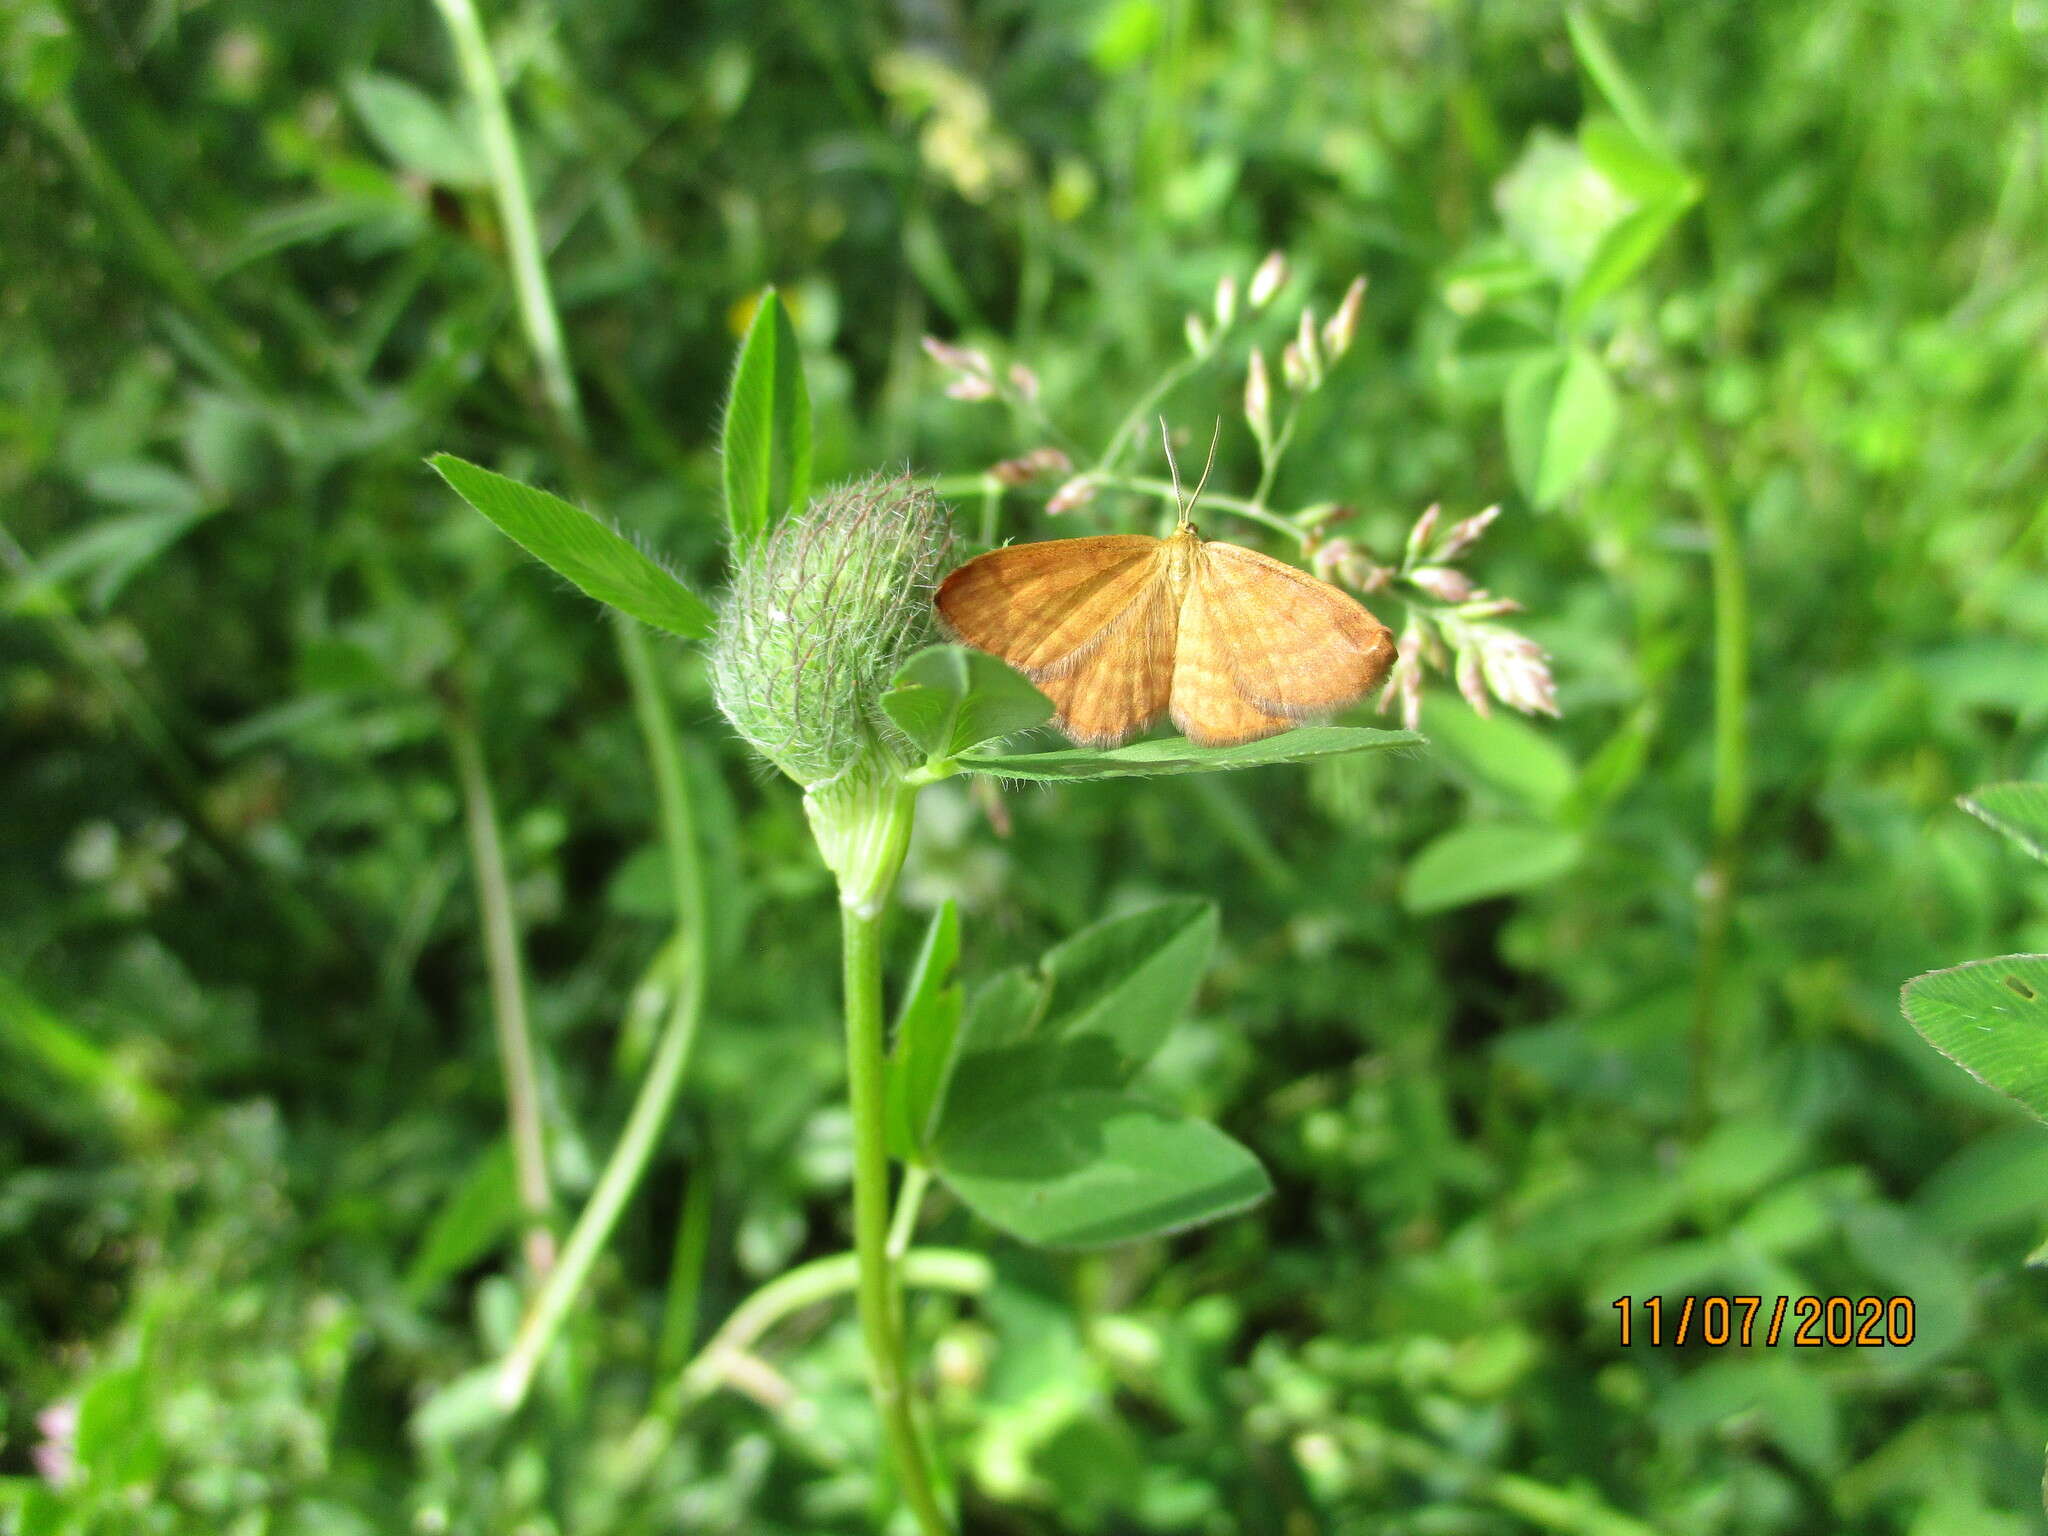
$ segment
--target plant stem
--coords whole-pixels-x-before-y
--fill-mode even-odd
[[[946,1536],[952,1527],[935,1498],[912,1416],[903,1345],[896,1313],[896,1284],[890,1259],[889,1163],[885,1135],[885,1060],[880,940],[884,913],[857,902],[841,902],[849,1092],[854,1134],[853,1196],[858,1308],[865,1345],[871,1390],[905,1498],[927,1536]]]
[[[683,946],[680,972],[666,1022],[621,1136],[573,1229],[560,1261],[535,1299],[502,1366],[498,1387],[499,1402],[509,1411],[523,1401],[535,1371],[585,1283],[652,1156],[679,1090],[702,1014],[707,962],[704,920],[705,897],[693,815],[673,726],[643,634],[623,615],[615,620],[643,737],[648,747]]]
[[[844,1253],[805,1263],[765,1283],[733,1309],[723,1324],[662,1392],[657,1403],[627,1440],[619,1482],[624,1486],[634,1485],[646,1474],[692,1404],[708,1396],[725,1383],[727,1362],[749,1353],[762,1337],[786,1318],[857,1288],[860,1263],[856,1253]],[[985,1256],[965,1249],[912,1249],[901,1255],[896,1277],[902,1286],[974,1296],[986,1291],[993,1282],[993,1266]]]
[[[496,810],[476,729],[465,715],[451,716],[448,731],[459,778],[476,876],[500,1065],[503,1074],[520,1204],[527,1219],[526,1256],[535,1276],[546,1278],[554,1265],[554,1242],[548,1223],[552,1203],[539,1098],[538,1077],[526,1005],[516,925]]]
[[[704,878],[693,815],[674,724],[644,631],[630,619],[615,615],[614,632],[653,776],[676,912],[682,966],[667,1020],[621,1136],[571,1234],[563,1263],[537,1296],[501,1369],[499,1397],[508,1408],[519,1402],[647,1168],[678,1094],[702,1015],[708,967]],[[579,482],[587,477],[591,443],[550,282],[524,167],[502,88],[473,0],[437,0],[473,104],[504,233],[521,321],[541,377],[543,391]]]
[[[1688,415],[1680,420],[1680,444],[1710,536],[1710,565],[1713,596],[1713,778],[1709,810],[1711,850],[1702,878],[1701,940],[1691,1035],[1689,1118],[1695,1130],[1704,1126],[1710,1111],[1709,1091],[1713,1068],[1713,1043],[1732,917],[1738,861],[1747,808],[1748,600],[1740,530],[1697,423]]]
[[[581,407],[546,269],[523,165],[493,58],[472,0],[435,0],[448,30],[461,74],[478,113],[478,128],[501,220],[521,318],[541,375],[543,390],[566,436],[580,446],[587,438]]]
[[[1114,432],[1095,466],[1095,471],[1106,474],[1114,469],[1138,431],[1148,423],[1157,404],[1185,379],[1200,369],[1202,365],[1217,354],[1222,335],[1220,331],[1206,352],[1185,357],[1166,370],[1129,410]]]

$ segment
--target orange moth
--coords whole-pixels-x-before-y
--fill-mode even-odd
[[[934,599],[942,621],[955,637],[1012,665],[1053,701],[1057,726],[1076,743],[1104,748],[1128,741],[1165,712],[1191,742],[1221,747],[1270,736],[1355,703],[1385,678],[1397,655],[1391,632],[1354,598],[1303,571],[1253,550],[1201,537],[1190,518],[1196,495],[1180,503],[1178,525],[1170,536],[1113,535],[1045,541],[995,549],[960,566],[942,582]]]

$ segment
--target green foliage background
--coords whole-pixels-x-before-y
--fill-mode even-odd
[[[1307,417],[1281,493],[1356,505],[1358,535],[1390,550],[1421,505],[1509,505],[1478,563],[1557,658],[1563,723],[1480,722],[1440,691],[1422,756],[1011,791],[1004,837],[959,780],[929,790],[905,888],[913,909],[958,900],[970,983],[1117,911],[1189,894],[1221,904],[1220,956],[1148,1083],[1259,1151],[1277,1194],[1254,1212],[1187,1236],[1078,1259],[1029,1254],[945,1205],[928,1236],[993,1246],[993,1289],[911,1306],[973,1530],[1029,1532],[2014,1532],[2036,1528],[2048,1402],[2048,1293],[2025,1263],[2048,1203],[2048,1134],[1921,1045],[1897,1013],[1901,979],[1972,954],[2048,949],[2048,876],[1951,804],[1979,782],[2048,777],[2047,15],[2032,4],[1608,5],[1596,15],[1702,194],[1649,265],[1586,319],[1616,394],[1613,439],[1549,512],[1518,491],[1501,404],[1585,251],[1573,137],[1599,103],[1550,4],[632,4],[491,10],[598,450],[585,474],[611,516],[709,592],[721,579],[717,418],[737,334],[764,284],[789,296],[817,414],[817,480],[894,464],[958,475],[1025,447],[998,407],[948,401],[917,343],[928,330],[1031,363],[1053,418],[1095,430],[1181,352],[1181,315],[1277,245],[1323,302],[1369,272],[1361,340]],[[559,488],[575,466],[549,433],[444,35],[426,4],[70,6],[26,0],[0,15],[0,558],[0,1395],[0,1521],[62,1532],[848,1532],[875,1529],[877,1451],[846,1307],[814,1312],[769,1351],[794,1400],[707,1399],[636,1483],[619,1470],[649,1395],[739,1298],[797,1259],[842,1251],[847,1161],[828,887],[787,786],[762,782],[713,716],[698,651],[663,640],[713,864],[710,1006],[681,1114],[532,1404],[506,1425],[439,1391],[505,1347],[520,1295],[500,1092],[449,727],[475,722],[506,826],[562,1197],[573,1202],[609,1149],[658,1021],[667,895],[626,687],[597,609],[522,558],[424,466],[438,448]],[[1756,1292],[1911,1295],[1919,1337],[1905,1350],[1620,1348],[1614,1297]],[[1749,596],[1748,811],[1700,1036],[1702,879],[1711,859],[1713,603],[1700,501],[1721,488],[1737,522]],[[1180,420],[1226,413],[1219,484],[1252,464],[1228,376],[1176,396]],[[38,1412],[78,1404],[66,1491],[34,1494]],[[1107,497],[1072,528],[1135,526],[1139,507]],[[1047,532],[1028,495],[1006,502],[1005,533]]]

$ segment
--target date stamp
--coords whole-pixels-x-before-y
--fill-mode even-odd
[[[1910,1296],[1777,1296],[1767,1309],[1762,1295],[1715,1296],[1674,1298],[1621,1296],[1610,1304],[1618,1313],[1620,1346],[1679,1347],[1694,1343],[1714,1347],[1775,1347],[1784,1342],[1800,1348],[1902,1348],[1914,1342],[1916,1308]],[[1646,1316],[1638,1324],[1638,1309]]]

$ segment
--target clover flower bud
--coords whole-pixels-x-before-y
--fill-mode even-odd
[[[1306,373],[1308,389],[1320,387],[1324,377],[1325,369],[1318,340],[1315,318],[1312,308],[1304,307],[1300,317],[1296,339],[1293,344],[1299,351]]]
[[[1219,329],[1227,329],[1235,320],[1238,309],[1239,294],[1237,282],[1233,276],[1226,275],[1219,280],[1215,291],[1213,309],[1215,321]]]
[[[1061,486],[1049,500],[1045,509],[1048,514],[1057,516],[1084,507],[1094,500],[1098,492],[1097,483],[1086,474],[1071,479]]]
[[[1555,684],[1547,654],[1536,642],[1516,632],[1491,624],[1470,625],[1485,683],[1496,699],[1523,713],[1560,717]]]
[[[1500,514],[1502,508],[1497,504],[1453,525],[1436,548],[1434,554],[1438,561],[1453,561],[1474,546]]]
[[[1283,381],[1291,392],[1299,394],[1311,387],[1310,372],[1297,343],[1289,340],[1282,348],[1280,369]]]
[[[1440,517],[1440,505],[1432,504],[1418,518],[1408,534],[1404,549],[1403,566],[1412,566],[1427,553]]]
[[[1367,279],[1362,275],[1355,278],[1347,289],[1337,309],[1324,325],[1322,332],[1323,347],[1331,361],[1341,358],[1349,349],[1354,340],[1367,287]]]
[[[1040,382],[1034,370],[1022,363],[1013,363],[1007,374],[1011,384],[1021,398],[1027,401],[1036,401],[1040,392]]]
[[[1283,253],[1276,249],[1264,258],[1252,276],[1247,293],[1247,301],[1253,310],[1262,309],[1274,296],[1284,284],[1288,275],[1288,264]]]
[[[1482,717],[1491,716],[1491,706],[1482,672],[1481,656],[1477,649],[1468,648],[1459,652],[1456,657],[1454,675],[1459,690],[1473,710]]]
[[[1262,443],[1270,441],[1273,429],[1272,410],[1272,391],[1269,373],[1262,351],[1255,348],[1250,354],[1245,392],[1245,413],[1252,430]]]
[[[957,372],[973,374],[985,378],[993,378],[993,365],[985,354],[975,349],[958,346],[928,335],[922,339],[923,350],[937,363]]]
[[[1209,349],[1210,337],[1202,317],[1194,312],[1189,312],[1184,318],[1184,335],[1190,351],[1197,356],[1203,355]]]
[[[880,696],[903,661],[933,636],[931,594],[949,559],[950,534],[944,509],[929,490],[904,477],[871,477],[826,491],[742,553],[709,652],[715,700],[738,733],[768,760],[808,789],[830,784],[858,767],[894,763],[893,730],[879,710]]]
[[[1045,474],[1070,472],[1072,466],[1071,461],[1063,451],[1055,447],[1046,446],[1031,450],[1023,455],[1001,461],[992,466],[989,473],[1002,484],[1013,487],[1022,486]]]
[[[1421,719],[1422,664],[1420,654],[1421,636],[1417,626],[1412,624],[1405,630],[1399,645],[1398,655],[1376,707],[1378,713],[1386,714],[1398,704],[1404,728],[1412,731],[1419,728]]]
[[[1477,591],[1475,584],[1465,573],[1454,568],[1440,565],[1429,565],[1416,568],[1408,573],[1407,579],[1416,587],[1439,602],[1455,605],[1472,599]]]

